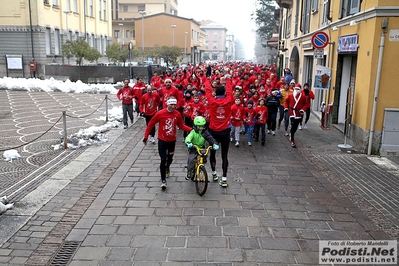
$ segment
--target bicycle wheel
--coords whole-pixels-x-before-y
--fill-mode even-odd
[[[202,165],[200,166],[199,167],[199,172],[196,178],[195,183],[197,193],[199,196],[203,196],[206,192],[208,184],[208,177],[207,172],[204,166]]]

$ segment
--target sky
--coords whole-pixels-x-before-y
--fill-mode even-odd
[[[72,82],[68,80],[64,82],[53,78],[44,80],[36,79],[15,78],[5,77],[0,79],[0,88],[8,90],[37,91],[39,87],[44,92],[59,91],[70,93],[107,93],[111,95],[116,95],[117,91],[116,87],[122,86],[122,82],[115,85],[107,84],[85,84],[80,81]],[[108,110],[108,122],[105,123],[105,115],[98,117],[99,120],[103,120],[104,124],[99,126],[92,126],[88,128],[82,128],[78,132],[68,136],[68,148],[76,149],[77,148],[97,144],[106,143],[108,140],[105,133],[113,129],[120,129],[122,118],[122,107],[115,107]],[[11,163],[20,157],[18,151],[10,149],[3,152],[3,159]],[[57,150],[64,147],[61,141],[60,144],[54,145],[52,149]]]
[[[225,26],[228,30],[228,34],[233,33],[236,40],[239,39],[245,47],[246,59],[252,59],[254,55],[255,37],[254,31],[256,30],[256,25],[251,19],[251,14],[255,12],[255,0],[236,1],[230,0],[203,0],[199,1],[187,0],[178,0],[178,15],[182,17],[191,18],[198,21],[210,19],[218,24]]]

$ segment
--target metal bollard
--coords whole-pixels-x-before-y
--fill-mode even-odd
[[[105,95],[105,107],[106,111],[105,109],[106,117],[106,122],[108,122],[108,95]]]

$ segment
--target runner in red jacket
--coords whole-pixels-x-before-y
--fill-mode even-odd
[[[140,111],[141,115],[145,117],[147,126],[149,122],[158,110],[158,109],[160,102],[160,98],[155,88],[154,89],[151,85],[147,85],[146,89],[146,93],[143,96],[141,100],[140,107]],[[154,144],[155,144],[155,137],[154,139],[156,129],[155,126],[151,129],[149,141]]]
[[[124,83],[124,87],[120,88],[117,93],[117,98],[122,102],[123,121],[124,127],[125,130],[128,126],[127,116],[129,115],[132,125],[134,121],[133,110],[133,102],[134,94],[132,89],[129,85],[129,80],[125,78]]]
[[[223,175],[219,183],[223,187],[227,187],[227,178],[228,158],[229,142],[231,127],[231,108],[234,103],[234,99],[232,89],[231,79],[230,75],[225,75],[226,81],[226,86],[221,85],[217,86],[215,91],[216,95],[214,98],[212,95],[212,87],[208,78],[205,84],[206,96],[208,100],[210,119],[209,131],[211,134],[221,146],[222,165]],[[218,181],[219,177],[216,171],[216,152],[211,149],[210,162],[214,181]]]
[[[162,87],[159,91],[159,95],[161,99],[162,103],[162,108],[166,108],[167,106],[167,100],[171,97],[173,97],[178,100],[180,99],[180,97],[178,89],[174,86],[172,86],[172,80],[170,79],[166,79],[164,82],[165,86]]]
[[[135,96],[136,103],[135,108],[136,113],[137,111],[137,115],[138,117],[140,113],[139,108],[142,96],[144,94],[146,86],[144,82],[142,77],[138,77],[137,80],[137,81],[133,86],[132,88],[134,92]]]
[[[300,90],[301,89],[301,85],[300,84],[296,84],[294,88],[294,90],[293,94],[288,95],[287,99],[285,101],[284,108],[284,112],[289,112],[289,114],[291,125],[291,130],[290,134],[291,146],[296,148],[296,144],[294,139],[294,135],[296,131],[304,113],[307,107],[307,103],[305,98],[302,94]]]
[[[146,146],[150,132],[157,122],[159,123],[158,136],[158,149],[159,155],[161,159],[160,166],[160,170],[161,178],[162,182],[161,187],[164,191],[167,185],[166,181],[166,177],[169,177],[169,168],[172,162],[175,149],[176,139],[176,127],[182,130],[189,131],[193,128],[184,125],[182,117],[180,113],[176,110],[177,99],[171,96],[167,101],[167,107],[157,112],[150,121],[146,128],[144,135],[143,142]]]

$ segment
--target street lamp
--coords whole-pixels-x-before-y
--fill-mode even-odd
[[[185,43],[184,54],[184,58],[187,64],[187,56],[186,58],[187,54],[187,38],[188,32],[185,32]]]
[[[72,12],[68,10],[69,11],[64,11],[62,12],[66,14],[66,32],[65,30],[66,39],[68,40],[70,39],[68,35],[69,31],[68,30],[68,14]],[[69,63],[69,58],[67,59],[68,61],[68,66],[70,62]]]
[[[143,10],[138,12],[141,14],[142,18],[142,49],[144,52],[144,14],[147,12]]]
[[[174,45],[174,30],[176,27],[177,26],[173,24],[172,26],[171,24],[172,30],[172,48]]]

